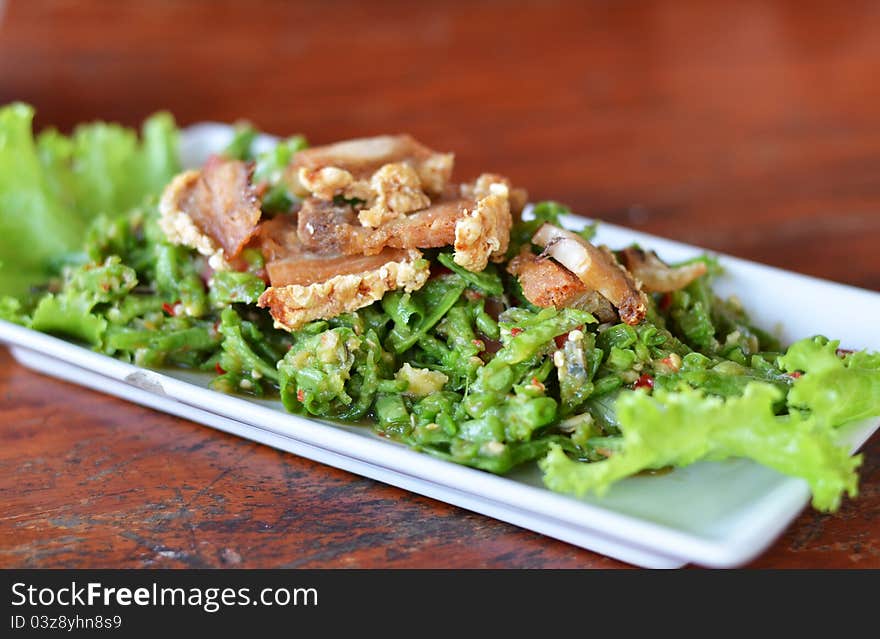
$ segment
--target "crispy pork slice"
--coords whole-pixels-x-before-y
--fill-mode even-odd
[[[271,285],[276,287],[294,284],[307,285],[326,280],[336,275],[358,273],[381,267],[388,262],[404,260],[409,254],[403,249],[385,248],[375,254],[369,255],[358,254],[350,255],[333,250],[329,245],[319,250],[312,249],[300,242],[297,230],[297,220],[295,215],[279,215],[261,224],[256,237],[257,243],[266,262],[266,271]]]
[[[266,264],[266,273],[272,286],[307,285],[325,281],[337,275],[347,275],[360,273],[379,268],[387,263],[404,261],[416,253],[401,249],[386,248],[376,255],[350,256],[304,252],[298,255],[275,260]]]
[[[431,204],[430,198],[422,189],[421,179],[413,167],[403,162],[385,164],[371,176],[370,182],[373,198],[369,201],[370,207],[358,211],[358,219],[363,226],[375,228],[386,222],[403,216],[414,211],[426,208]]]
[[[373,255],[345,255],[327,250],[316,251],[303,245],[298,239],[296,215],[282,215],[261,223],[256,240],[266,260],[266,270],[270,285],[260,298],[259,306],[268,308],[277,326],[286,330],[294,330],[315,319],[329,319],[342,313],[357,310],[381,298],[386,292],[400,288],[411,291],[422,287],[429,277],[429,266],[418,250],[385,248]]]
[[[482,271],[490,259],[502,259],[507,249],[512,222],[506,186],[496,183],[495,191],[477,200],[456,196],[436,201],[427,208],[389,220],[374,229],[357,225],[353,208],[314,198],[305,200],[298,214],[297,234],[301,243],[315,252],[330,251],[351,255],[364,254],[375,254],[387,247],[405,249],[437,248],[452,245],[455,249],[454,259],[458,264],[472,271]]]
[[[508,263],[507,271],[516,276],[527,300],[539,307],[574,308],[590,312],[601,322],[615,321],[617,314],[609,301],[597,292],[589,289],[576,275],[550,258],[535,255],[529,246],[523,246],[519,254]]]
[[[292,256],[297,257],[303,254],[313,257],[334,258],[338,256],[348,256],[352,259],[363,257],[373,257],[391,249],[403,250],[445,247],[455,243],[457,226],[477,204],[472,200],[461,198],[440,202],[424,210],[391,221],[376,229],[368,229],[354,223],[355,215],[350,206],[309,198],[304,203],[296,216],[288,215],[278,216],[261,224],[258,234],[259,244],[267,263],[267,271],[271,277],[272,263]],[[463,247],[475,254],[482,246],[478,238]],[[497,243],[506,247],[502,237]]]
[[[307,249],[299,240],[297,233],[298,214],[279,214],[260,223],[255,237],[255,241],[267,263],[294,255]]]
[[[463,196],[476,200],[488,196],[490,192],[492,184],[504,184],[508,189],[508,197],[511,214],[514,218],[518,219],[528,200],[528,194],[525,189],[514,187],[508,178],[499,174],[483,173],[474,182],[460,184],[460,191]]]
[[[644,319],[647,309],[645,296],[631,276],[616,260],[613,254],[605,247],[597,247],[574,233],[550,224],[544,223],[532,237],[532,243],[544,248],[544,254],[553,258],[575,274],[589,289],[597,291],[616,307],[622,321],[631,325],[636,325]]]
[[[421,188],[431,195],[441,195],[452,173],[454,157],[452,153],[439,153],[421,144],[408,135],[398,135],[356,139],[308,149],[297,153],[287,172],[287,181],[292,191],[301,197],[312,195],[328,199],[341,195],[349,199],[369,200],[370,188],[369,182],[374,173],[387,164],[404,163],[412,167],[419,177]]]
[[[325,280],[336,275],[356,273],[380,267],[387,262],[402,259],[406,255],[405,251],[389,249],[376,255],[348,255],[335,250],[332,240],[318,249],[307,247],[299,240],[296,215],[280,215],[261,223],[256,237],[257,243],[266,262],[266,270],[271,286],[283,286],[293,284],[306,285]],[[299,223],[303,222],[300,216]]]
[[[471,271],[478,272],[485,269],[490,259],[496,261],[503,258],[508,248],[512,217],[510,212],[508,187],[501,183],[492,183],[489,188],[489,193],[476,201],[475,206],[464,213],[455,225],[454,262]]]
[[[361,235],[363,240],[351,245],[369,254],[386,247],[403,248],[436,248],[454,245],[454,262],[473,272],[483,271],[490,259],[502,259],[508,247],[510,230],[512,223],[506,186],[498,183],[493,192],[477,200],[461,197],[440,200],[428,208],[390,221],[373,230]]]
[[[625,266],[634,277],[641,282],[643,289],[648,292],[671,292],[683,288],[707,272],[707,265],[703,262],[695,262],[677,267],[670,267],[661,260],[654,251],[645,251],[637,247],[633,246],[621,250],[621,257]]]
[[[200,253],[212,256],[214,268],[237,256],[255,232],[261,215],[260,202],[251,180],[253,167],[243,162],[223,160],[215,157],[208,161],[200,171],[187,171],[175,177],[164,191],[160,201],[160,226],[170,242],[196,248]]]
[[[349,200],[360,200],[365,202],[371,200],[373,196],[368,179],[358,180],[349,171],[332,166],[327,166],[314,169],[300,168],[296,180],[295,193],[301,197],[313,197],[325,200],[333,200],[339,197]]]
[[[301,243],[312,250],[322,252],[335,252],[353,255],[362,254],[375,254],[387,246],[395,248],[433,248],[453,244],[455,236],[455,225],[469,207],[473,207],[475,203],[464,198],[443,201],[415,213],[390,219],[375,229],[365,227],[358,223],[358,215],[350,204],[333,202],[316,198],[308,198],[303,202],[298,214],[297,234]]]
[[[268,308],[277,328],[293,331],[316,319],[327,319],[362,308],[380,299],[389,291],[402,289],[408,292],[422,288],[431,273],[428,264],[417,250],[399,251],[387,249],[382,253],[372,256],[362,256],[352,261],[351,257],[317,258],[310,264],[301,256],[297,265],[287,264],[286,281],[295,281],[298,276],[302,284],[293,283],[281,286],[271,285],[259,298],[258,306]],[[308,281],[335,270],[337,274],[325,280]],[[273,281],[280,281],[277,270],[275,276],[268,270]],[[365,270],[349,272],[361,268]]]
[[[214,240],[197,227],[190,215],[183,210],[183,203],[188,201],[200,176],[200,172],[196,170],[187,170],[174,177],[164,190],[160,200],[159,207],[160,214],[159,226],[170,243],[195,248],[201,254],[210,257],[210,264],[215,270],[228,269],[228,265],[223,256],[223,251]]]
[[[346,203],[335,204],[334,202],[311,197],[303,201],[297,216],[296,232],[299,242],[313,251],[337,253],[354,255],[363,253],[368,231],[357,222],[357,215],[351,205]]]
[[[362,246],[364,252],[375,252],[386,246],[397,248],[438,248],[454,244],[456,226],[469,210],[475,208],[476,202],[467,198],[455,197],[438,201],[427,208],[403,217],[391,220],[377,228],[363,233],[364,240]]]

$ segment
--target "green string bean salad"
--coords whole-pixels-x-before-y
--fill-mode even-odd
[[[460,184],[452,180],[453,155],[431,150],[407,136],[384,136],[310,148],[299,135],[256,154],[254,129],[239,126],[231,143],[197,170],[180,171],[177,130],[169,114],[157,114],[145,122],[141,136],[114,124],[81,125],[69,137],[49,129],[33,137],[31,107],[13,103],[0,111],[0,318],[84,343],[99,352],[150,368],[177,367],[207,372],[218,391],[281,399],[287,410],[307,416],[356,423],[433,456],[496,473],[536,460],[550,489],[573,494],[602,493],[615,481],[644,471],[741,456],[808,481],[816,509],[835,510],[843,494],[856,495],[859,458],[837,443],[837,426],[880,414],[880,354],[838,350],[838,342],[819,336],[784,346],[752,323],[736,299],[720,299],[710,287],[720,268],[710,256],[671,266],[645,247],[605,247],[592,244],[593,227],[574,233],[559,224],[567,209],[555,202],[539,202],[523,217],[526,194],[503,176],[487,173]]]

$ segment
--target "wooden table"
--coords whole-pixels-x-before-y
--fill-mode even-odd
[[[456,150],[459,177],[490,169],[510,176],[536,199],[555,198],[588,215],[762,262],[876,290],[880,282],[880,3],[690,2],[332,3],[10,2],[0,29],[0,102],[24,99],[38,108],[37,124],[69,128],[80,120],[102,118],[133,124],[160,107],[172,110],[180,123],[245,118],[274,133],[304,132],[314,144],[357,135],[407,131],[435,147]],[[624,567],[619,562],[490,519],[29,372],[0,350],[0,565],[24,567]],[[806,511],[754,567],[880,567],[880,437],[866,446],[860,497],[832,516]]]

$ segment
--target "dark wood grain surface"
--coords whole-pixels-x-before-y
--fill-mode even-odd
[[[78,121],[101,118],[133,125],[158,108],[170,109],[181,123],[246,118],[272,133],[304,132],[314,144],[366,134],[407,131],[435,147],[457,151],[457,175],[466,177],[485,169],[508,174],[536,199],[555,198],[588,215],[758,261],[875,290],[880,284],[880,2],[530,2],[420,3],[27,2],[11,1],[0,24],[0,103],[23,99],[38,108],[37,125],[68,129]],[[37,567],[625,567],[617,561],[468,512],[32,373],[0,351],[0,566]],[[860,496],[832,516],[806,511],[754,567],[880,567],[880,437],[866,446]]]

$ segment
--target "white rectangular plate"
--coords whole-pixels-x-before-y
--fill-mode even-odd
[[[30,368],[227,432],[515,524],[640,566],[677,567],[690,562],[717,567],[740,566],[765,550],[799,513],[810,497],[806,483],[744,460],[696,464],[664,475],[634,477],[616,484],[605,497],[577,499],[545,490],[534,464],[503,477],[439,460],[374,435],[368,428],[340,425],[288,414],[279,403],[222,394],[208,388],[209,376],[179,371],[151,371],[104,356],[58,338],[0,321],[0,341],[8,344],[17,360]],[[786,342],[818,333],[841,339],[843,347],[880,349],[880,341],[872,318],[880,317],[880,294],[828,282],[729,257],[718,256],[725,272],[714,287],[722,295],[737,294],[757,324],[774,331]],[[676,262],[705,252],[701,249],[607,224],[600,224],[596,241],[616,247],[636,242],[658,251],[662,258]],[[180,146],[185,165],[199,165],[210,151],[222,148],[232,133],[228,127],[206,123],[184,131]],[[855,450],[880,427],[876,418],[842,428],[841,438]],[[572,228],[582,227],[588,220],[571,216],[565,223]]]

